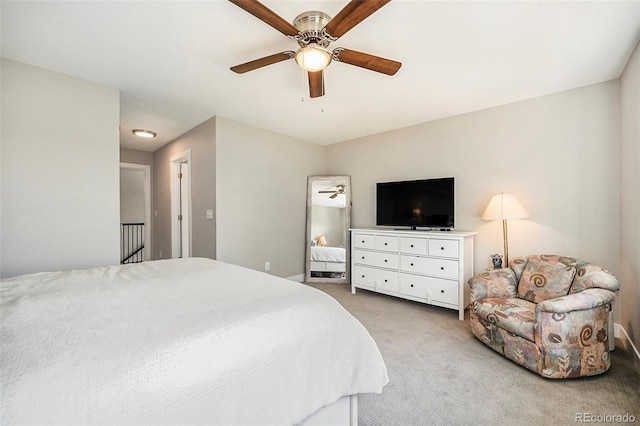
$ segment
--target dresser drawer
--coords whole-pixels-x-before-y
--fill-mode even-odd
[[[403,253],[419,255],[427,255],[427,238],[400,238],[400,251]]]
[[[401,273],[400,280],[399,293],[424,299],[429,303],[435,302],[444,303],[457,306],[459,303],[458,286],[456,281],[430,277]]]
[[[459,258],[459,243],[457,240],[435,239],[430,238],[428,242],[428,255],[433,256],[455,258]]]
[[[354,250],[354,263],[358,264],[378,267],[385,268],[398,269],[398,254],[394,253],[373,252],[361,250]]]
[[[354,248],[375,249],[375,235],[367,234],[352,234],[352,243]]]
[[[352,282],[357,285],[367,286],[377,290],[381,290],[389,292],[397,293],[399,289],[399,276],[397,271],[390,271],[371,268],[364,266],[356,265],[353,270],[352,277]]]
[[[457,260],[450,260],[434,258],[428,258],[404,255],[401,255],[400,262],[400,268],[402,271],[452,279],[458,279],[459,273],[459,264]]]
[[[375,238],[375,250],[383,251],[387,251],[398,252],[398,237],[394,236],[390,236],[376,235]]]

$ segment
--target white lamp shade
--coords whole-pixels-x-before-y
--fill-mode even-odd
[[[481,219],[489,220],[521,219],[531,217],[527,211],[517,199],[512,194],[502,193],[493,196],[488,205]]]
[[[309,45],[298,50],[295,55],[295,59],[299,66],[308,71],[314,72],[322,70],[328,66],[331,61],[331,53],[326,49],[319,46],[315,43],[310,43]]]

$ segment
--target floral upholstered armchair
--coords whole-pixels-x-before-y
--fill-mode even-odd
[[[553,255],[534,255],[527,257],[518,257],[511,260],[508,268],[493,270],[472,277],[469,281],[471,299],[470,320],[472,333],[480,340],[502,355],[544,377],[553,378],[568,378],[601,374],[610,368],[608,337],[609,310],[619,288],[619,282],[612,274],[594,264],[573,258]]]

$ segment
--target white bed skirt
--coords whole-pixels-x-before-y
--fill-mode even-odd
[[[335,426],[357,426],[358,422],[358,404],[357,394],[343,397],[331,405],[325,406],[308,417],[299,424],[302,426],[324,426],[328,425]]]
[[[346,272],[346,264],[343,262],[329,262],[311,261],[311,271],[326,272]]]

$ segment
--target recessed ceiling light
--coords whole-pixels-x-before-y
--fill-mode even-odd
[[[136,136],[148,138],[152,138],[156,137],[157,134],[154,132],[149,130],[139,129],[135,129],[131,131]]]

